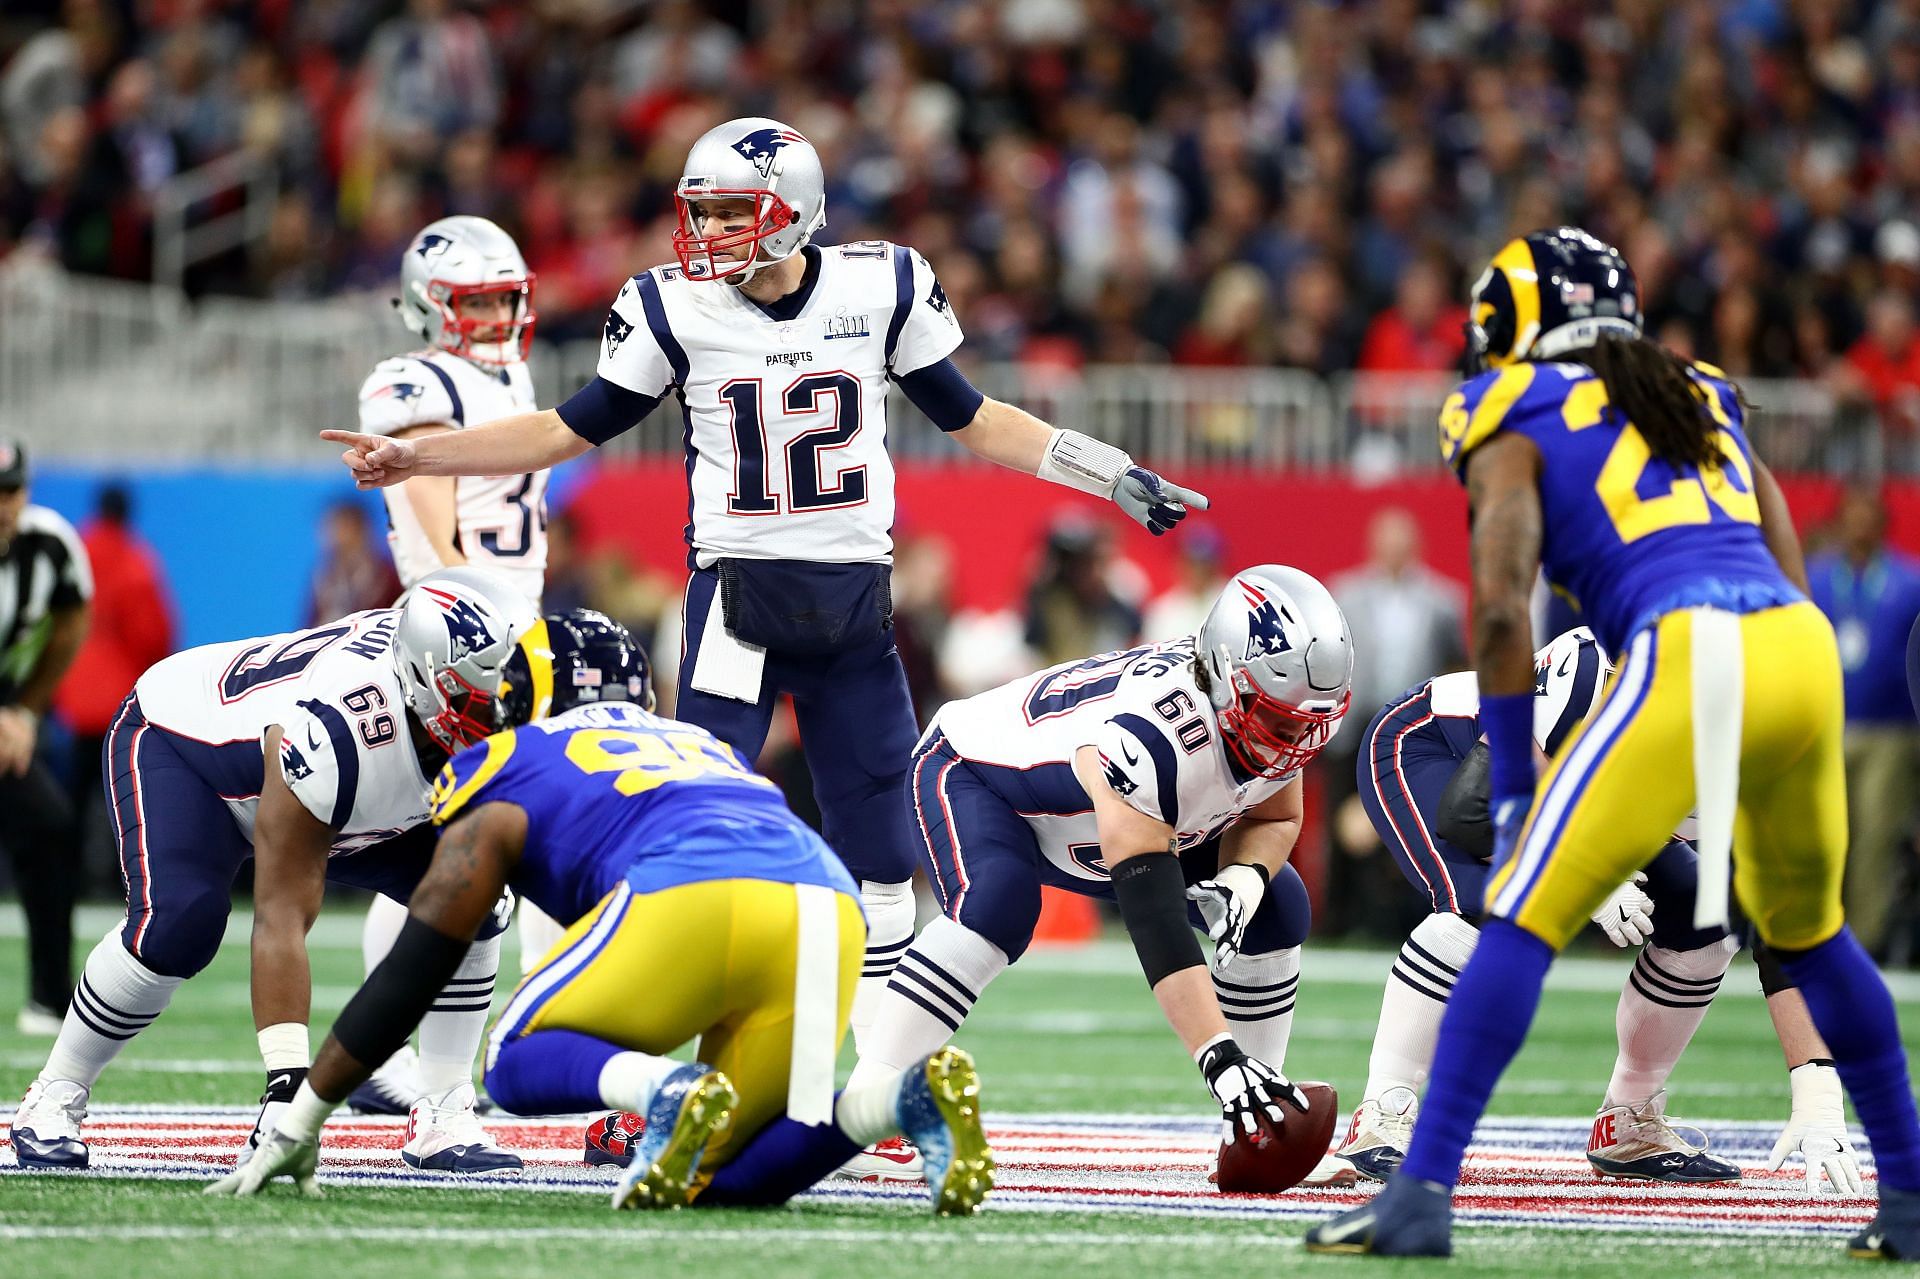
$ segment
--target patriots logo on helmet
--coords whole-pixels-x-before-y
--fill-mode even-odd
[[[445,591],[423,586],[427,594],[442,605],[444,622],[450,639],[449,660],[456,661],[471,653],[487,647],[492,641],[485,618],[471,601]]]
[[[751,131],[732,146],[735,151],[753,164],[763,178],[770,178],[780,150],[787,145],[794,143],[805,143],[806,139],[795,130],[781,128],[767,127]]]
[[[421,396],[425,390],[420,384],[406,383],[395,383],[376,389],[369,398],[378,398],[393,397],[404,403]]]
[[[1242,582],[1242,588],[1249,607],[1248,622],[1248,639],[1244,660],[1276,655],[1289,651],[1292,646],[1285,632],[1281,610],[1257,588],[1250,583]]]
[[[610,310],[604,326],[603,333],[607,356],[612,356],[633,331],[633,325],[621,317],[617,311]]]
[[[451,238],[437,233],[430,233],[423,236],[414,247],[415,254],[420,257],[436,256],[444,253],[455,244]]]

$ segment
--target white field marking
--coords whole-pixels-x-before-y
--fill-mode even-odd
[[[672,1228],[628,1224],[616,1216],[602,1227],[425,1227],[248,1225],[168,1226],[155,1225],[23,1226],[0,1225],[0,1239],[15,1241],[56,1240],[221,1240],[337,1243],[343,1239],[398,1243],[469,1243],[577,1240],[608,1242],[632,1239],[738,1244],[748,1234],[755,1241],[885,1245],[889,1250],[904,1244],[949,1252],[954,1245],[950,1233],[902,1231],[896,1221],[868,1230],[755,1225],[744,1232],[740,1226]],[[996,1245],[1131,1247],[1142,1243],[1185,1248],[1200,1247],[1293,1246],[1298,1241],[1288,1236],[1268,1235],[1224,1236],[1202,1230],[1137,1235],[1095,1231],[997,1232],[989,1236]]]
[[[1128,940],[1114,938],[1071,947],[1041,946],[1032,950],[1019,962],[1021,972],[1138,977],[1138,961]],[[1315,985],[1356,985],[1383,988],[1397,951],[1381,949],[1350,949],[1310,944],[1303,949],[1302,994]],[[1621,951],[1611,954],[1573,956],[1558,960],[1550,971],[1546,989],[1594,993],[1618,993],[1627,978],[1635,952]],[[323,911],[309,935],[309,947],[319,950],[360,950],[363,915],[359,909]],[[90,903],[76,910],[75,937],[97,938],[124,915],[119,908]],[[1760,1000],[1762,996],[1745,957],[1736,957],[1730,976],[1715,1000]],[[1920,1002],[1920,971],[1895,971],[1882,974],[1896,1000]],[[222,945],[241,948],[249,944],[252,922],[251,910],[235,905]],[[11,901],[0,901],[0,940],[17,940],[25,937],[24,918]]]
[[[146,1059],[138,1057],[124,1057],[114,1061],[109,1069],[114,1072],[174,1074],[241,1074],[264,1075],[264,1066],[258,1057],[247,1059]],[[0,1068],[38,1071],[47,1061],[46,1053],[0,1053]],[[179,1106],[155,1107],[159,1113],[178,1112]]]

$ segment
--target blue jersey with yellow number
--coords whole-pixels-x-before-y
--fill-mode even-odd
[[[1518,363],[1472,378],[1451,395],[1440,412],[1440,440],[1444,459],[1464,479],[1468,454],[1500,431],[1517,432],[1534,442],[1543,460],[1538,483],[1543,525],[1542,564],[1550,583],[1574,598],[1607,651],[1621,653],[1631,635],[1664,614],[1685,607],[1710,605],[1745,614],[1804,598],[1782,573],[1762,536],[1752,460],[1738,397],[1718,370],[1696,364],[1691,374],[1706,391],[1706,408],[1717,425],[1724,465],[1706,470],[1653,458],[1641,432],[1608,404],[1605,385],[1586,366],[1573,363]]]
[[[624,880],[637,892],[654,892],[691,883],[739,878],[824,886],[857,897],[857,888],[834,852],[788,808],[776,785],[754,772],[738,752],[698,727],[657,716],[628,703],[598,703],[492,737],[454,757],[442,771],[432,793],[432,820],[441,826],[489,802],[513,803],[526,813],[527,833],[513,888],[564,924],[579,918]]]

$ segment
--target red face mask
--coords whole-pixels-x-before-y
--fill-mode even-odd
[[[797,220],[797,214],[783,199],[769,190],[703,188],[691,199],[684,195],[675,196],[680,225],[672,238],[674,250],[687,279],[704,282],[724,279],[755,268],[760,264],[760,246],[767,238],[785,230]],[[754,205],[746,227],[713,235],[698,234],[700,219],[694,207],[695,199],[701,203],[733,199],[748,200]],[[745,251],[740,258],[716,257],[717,252]]]
[[[478,363],[499,366],[525,361],[529,355],[537,317],[531,298],[536,276],[531,272],[523,279],[463,285],[431,281],[427,293],[442,315],[446,331],[454,335],[454,344],[441,348]],[[461,303],[467,299],[508,296],[512,299],[512,314],[502,321],[463,314]]]
[[[1225,746],[1244,770],[1264,778],[1278,778],[1305,766],[1329,743],[1350,703],[1351,691],[1344,692],[1338,707],[1325,711],[1313,711],[1283,703],[1263,693],[1242,670],[1233,675],[1234,703],[1217,713]]]
[[[428,725],[434,736],[452,749],[470,746],[493,734],[499,727],[499,705],[492,694],[469,683],[453,670],[444,668],[435,678],[436,688],[445,707]]]

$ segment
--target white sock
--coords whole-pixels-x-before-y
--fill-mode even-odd
[[[873,1071],[876,1077],[857,1086],[851,1082],[836,1099],[834,1113],[835,1123],[851,1141],[865,1148],[898,1132],[897,1105],[900,1086],[905,1076],[901,1071]]]
[[[497,936],[473,943],[461,965],[422,1020],[419,1031],[418,1085],[422,1095],[437,1095],[463,1082],[471,1082],[474,1062],[483,1038],[492,1003],[502,938]]]
[[[943,916],[929,923],[899,962],[880,999],[859,1060],[847,1085],[848,1089],[865,1087],[893,1072],[902,1072],[944,1045],[968,1015],[984,988],[1010,963],[1005,953],[979,934]]]
[[[1650,945],[1643,948],[1620,995],[1616,1016],[1619,1052],[1603,1105],[1640,1105],[1664,1088],[1673,1069],[1701,1023],[1738,945],[1731,938],[1682,953]]]
[[[869,929],[862,973],[858,982],[850,1016],[850,1025],[857,1050],[864,1055],[869,1033],[888,982],[913,939],[916,909],[912,882],[888,883],[864,880],[860,884],[861,898]]]
[[[404,904],[382,894],[375,896],[367,911],[362,930],[363,973],[369,976],[391,951],[408,917],[408,907]]]
[[[102,1072],[128,1042],[162,1013],[185,978],[157,975],[124,949],[117,924],[94,948],[85,963],[61,1030],[38,1078],[70,1080],[91,1088]]]
[[[1239,954],[1212,976],[1215,992],[1232,1035],[1242,1050],[1282,1073],[1293,1021],[1301,951],[1298,946],[1258,955]]]
[[[560,940],[565,932],[565,927],[524,897],[519,897],[515,928],[518,934],[520,971],[523,975],[539,964]]]
[[[661,1081],[685,1063],[668,1057],[630,1051],[616,1054],[605,1063],[599,1076],[598,1085],[602,1103],[615,1109],[645,1115]]]
[[[1381,1012],[1369,1062],[1369,1074],[1362,1101],[1374,1101],[1391,1088],[1406,1087],[1417,1093],[1423,1088],[1433,1060],[1440,1023],[1457,978],[1478,943],[1478,929],[1461,916],[1449,913],[1436,913],[1421,921],[1401,948],[1382,998]]]

